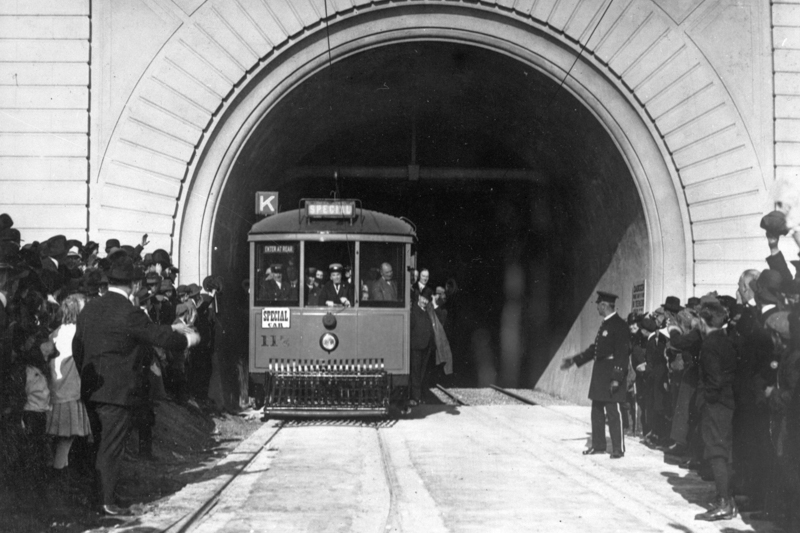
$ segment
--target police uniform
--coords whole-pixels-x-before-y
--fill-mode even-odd
[[[607,414],[614,457],[621,457],[625,452],[624,438],[621,420],[620,404],[626,400],[626,393],[625,381],[627,366],[629,331],[624,319],[615,312],[605,318],[599,329],[594,343],[586,350],[573,358],[573,362],[579,367],[594,359],[594,364],[588,398],[592,401],[592,447],[584,453],[601,453],[606,450],[605,431],[605,419]],[[597,303],[604,302],[614,303],[618,296],[598,290]],[[616,390],[611,390],[612,380],[618,383]]]

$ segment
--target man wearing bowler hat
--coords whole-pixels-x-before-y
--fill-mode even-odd
[[[592,446],[582,453],[588,455],[606,453],[605,420],[607,414],[612,444],[611,459],[624,457],[625,448],[621,417],[620,404],[626,400],[626,390],[624,386],[627,366],[629,332],[626,322],[616,312],[615,307],[616,295],[599,290],[596,302],[598,312],[604,319],[598,331],[594,344],[578,355],[565,358],[561,366],[564,371],[574,364],[579,367],[594,359],[594,364],[589,394],[589,398],[592,402],[591,418],[592,424]]]
[[[132,410],[143,354],[140,347],[150,345],[176,350],[181,350],[199,343],[199,336],[181,324],[172,326],[155,325],[141,309],[132,304],[131,295],[137,287],[140,276],[129,257],[124,257],[113,263],[108,273],[109,287],[106,294],[89,302],[78,317],[73,346],[74,358],[81,368],[82,396],[88,403],[94,436],[100,436],[95,467],[98,475],[102,512],[109,515],[128,514],[128,511],[117,506],[114,499],[126,438],[131,428]]]

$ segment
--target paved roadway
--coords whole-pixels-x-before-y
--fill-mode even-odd
[[[642,532],[777,531],[768,524],[736,520],[712,523],[694,521],[694,516],[705,509],[700,505],[714,497],[713,484],[664,461],[664,455],[629,440],[625,459],[611,460],[608,455],[582,456],[580,452],[588,443],[589,407],[519,406],[467,407],[427,406],[416,409],[412,417],[378,427],[322,425],[307,423],[283,427],[240,476],[231,483],[214,509],[195,529],[201,532],[447,532],[561,532],[590,531],[638,533]],[[275,429],[267,426],[258,431],[263,441]]]

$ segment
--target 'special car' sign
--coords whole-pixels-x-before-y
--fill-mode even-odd
[[[291,314],[289,308],[262,308],[262,329],[286,329],[290,328],[290,322]]]

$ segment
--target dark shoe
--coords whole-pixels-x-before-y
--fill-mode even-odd
[[[674,443],[670,445],[662,448],[664,452],[668,455],[675,456],[679,457],[685,454],[686,448],[684,445],[678,443]]]
[[[702,466],[702,462],[695,459],[690,459],[685,461],[680,464],[680,468],[685,469],[694,470],[698,470]]]
[[[601,450],[590,447],[582,452],[583,455],[590,455],[605,454],[607,450]]]
[[[610,456],[611,459],[619,459],[623,457],[624,457],[624,452],[618,451],[613,451]]]
[[[696,520],[710,521],[725,520],[729,520],[734,518],[737,516],[738,512],[734,502],[733,498],[721,498],[716,507],[704,513],[699,514],[695,516]]]
[[[113,504],[102,505],[102,513],[108,516],[132,516],[133,514],[129,508],[123,508]]]

